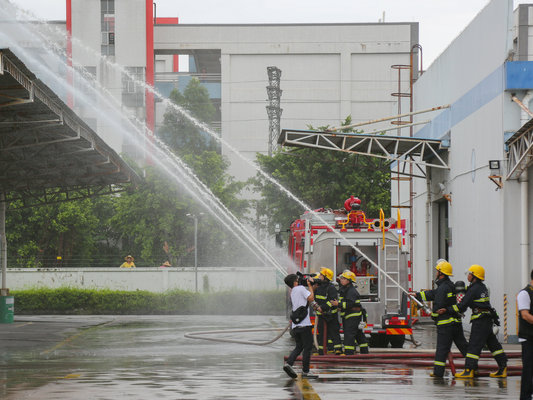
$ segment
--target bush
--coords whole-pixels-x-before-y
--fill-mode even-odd
[[[145,291],[120,291],[67,288],[53,289],[40,288],[36,289],[14,291],[10,292],[15,298],[15,311],[16,315],[55,314],[99,315],[135,314],[139,315],[162,314],[215,314],[248,315],[258,314],[265,315],[283,315],[285,307],[285,295],[284,291],[238,292],[198,293],[176,290],[163,293],[156,293]]]

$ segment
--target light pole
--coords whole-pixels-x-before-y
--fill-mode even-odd
[[[194,214],[188,213],[187,212],[186,216],[193,219],[194,221],[194,260],[195,282],[195,291],[198,292],[198,273],[197,252],[197,239],[198,221],[198,217],[204,214],[199,212],[198,216]]]

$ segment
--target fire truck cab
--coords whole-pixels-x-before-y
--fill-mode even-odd
[[[347,269],[356,274],[356,286],[361,298],[361,302],[368,314],[367,325],[364,332],[370,337],[370,347],[387,347],[389,343],[394,347],[402,347],[407,334],[412,334],[407,297],[403,291],[381,272],[384,271],[405,289],[410,290],[410,272],[408,266],[408,254],[403,251],[405,231],[405,220],[384,219],[383,211],[378,219],[367,219],[364,212],[360,210],[360,201],[353,196],[345,202],[345,209],[338,210],[324,209],[307,212],[291,224],[289,234],[289,255],[294,262],[298,271],[304,274],[312,274],[318,272],[322,266],[332,269],[336,277]],[[376,264],[379,269],[374,266],[369,260]]]

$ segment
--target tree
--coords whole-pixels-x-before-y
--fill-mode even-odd
[[[177,154],[181,156],[185,154],[197,154],[203,151],[212,151],[216,150],[216,141],[207,133],[201,131],[197,125],[174,108],[169,107],[165,113],[164,117],[163,126],[159,133],[162,138]],[[209,93],[197,78],[192,78],[186,87],[183,94],[176,89],[171,92],[170,97],[171,102],[180,107],[188,111],[197,121],[210,124],[216,112],[216,111],[209,97]]]
[[[388,163],[376,158],[334,151],[307,148],[290,152],[290,154],[278,152],[271,157],[261,154],[257,154],[257,161],[262,170],[271,176],[312,209],[323,208],[341,209],[345,200],[352,194],[362,199],[362,208],[369,217],[378,217],[380,207],[387,215],[390,211],[390,169]],[[252,181],[255,190],[263,195],[258,205],[258,213],[267,217],[269,232],[273,232],[274,224],[279,223],[288,228],[289,224],[304,212],[303,208],[272,184],[258,174]],[[342,125],[348,125],[352,122],[349,116]],[[316,130],[324,130],[328,127],[321,127]]]
[[[105,235],[105,222],[101,218],[102,214],[109,213],[112,208],[108,198],[100,198],[88,199],[24,208],[20,202],[11,203],[6,214],[6,231],[8,243],[8,255],[10,266],[27,267],[48,267],[61,265],[70,266],[90,266],[99,261],[97,256],[104,248],[100,242]]]

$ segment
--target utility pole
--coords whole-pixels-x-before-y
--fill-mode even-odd
[[[283,110],[280,107],[280,102],[282,91],[280,87],[281,70],[276,67],[272,66],[267,68],[267,70],[269,81],[269,85],[266,87],[270,105],[266,106],[269,122],[268,154],[271,157],[273,152],[277,149],[277,143],[280,133],[280,123],[281,115]]]

